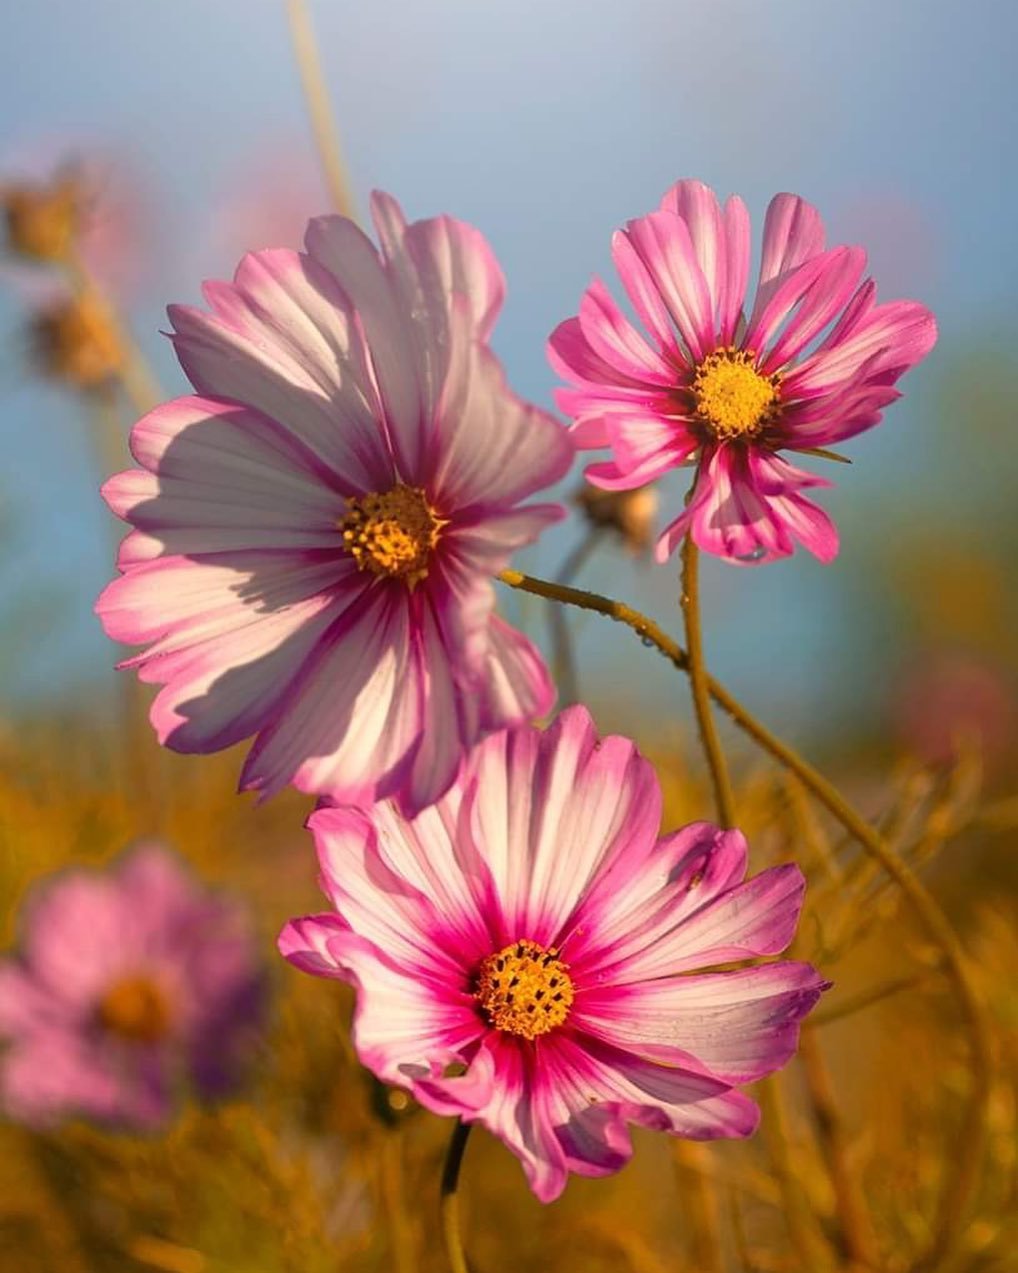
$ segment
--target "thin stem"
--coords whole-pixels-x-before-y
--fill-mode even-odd
[[[330,106],[316,40],[306,0],[287,0],[287,10],[294,50],[317,149],[334,207],[342,215],[357,221],[356,207],[351,185],[343,161],[338,129]]]
[[[942,1196],[929,1249],[913,1265],[914,1272],[934,1270],[952,1252],[962,1234],[962,1223],[980,1179],[985,1149],[993,1070],[991,1025],[971,978],[964,952],[939,904],[909,867],[827,779],[741,706],[717,681],[708,678],[710,695],[749,737],[795,775],[836,820],[858,841],[868,855],[880,864],[907,899],[928,937],[943,953],[943,967],[963,1015],[971,1054],[973,1084],[968,1107],[960,1121],[966,1132],[959,1140],[955,1171]],[[498,576],[506,584],[546,598],[592,610],[627,624],[647,643],[654,646],[682,671],[689,671],[689,657],[676,642],[638,611],[602,596],[530,578],[509,569]]]
[[[864,1196],[850,1164],[844,1128],[838,1108],[830,1075],[818,1037],[813,1030],[805,1030],[800,1035],[799,1055],[822,1149],[827,1164],[833,1190],[843,1253],[852,1266],[879,1268],[876,1241]]]
[[[559,691],[559,701],[563,707],[578,702],[580,697],[573,644],[565,613],[561,607],[552,607],[549,611],[549,625],[552,647],[552,662]],[[569,584],[586,562],[601,540],[603,527],[592,527],[587,534],[566,558],[555,578],[556,583]]]
[[[442,1231],[449,1263],[452,1273],[470,1273],[464,1252],[460,1228],[458,1184],[464,1153],[471,1128],[470,1124],[457,1120],[448,1148],[442,1172],[440,1200]]]
[[[688,672],[694,708],[702,746],[711,777],[720,825],[731,829],[735,824],[734,800],[727,767],[710,706],[709,681],[703,651],[700,611],[699,568],[699,549],[691,537],[687,535],[682,552],[682,589],[680,599],[688,650]]]

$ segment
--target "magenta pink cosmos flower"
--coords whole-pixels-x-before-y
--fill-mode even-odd
[[[744,312],[750,259],[750,223],[744,203],[733,195],[722,210],[713,191],[698,181],[685,180],[669,189],[658,211],[632,221],[613,237],[613,257],[627,294],[650,339],[632,325],[599,279],[586,291],[578,316],[561,323],[549,341],[552,365],[576,388],[559,391],[558,404],[575,419],[574,438],[581,449],[611,447],[612,459],[587,468],[590,481],[609,490],[639,487],[677,466],[696,463],[696,474],[686,509],[665,530],[658,543],[657,558],[664,562],[688,531],[701,549],[736,563],[763,562],[790,555],[796,539],[825,563],[837,555],[838,537],[831,519],[801,492],[832,484],[793,465],[781,452],[812,453],[877,425],[884,407],[900,396],[894,386],[900,376],[924,357],[936,340],[936,323],[930,311],[911,300],[877,304],[875,283],[862,279],[866,258],[862,248],[841,246],[825,251],[823,226],[817,210],[796,195],[777,194],[767,210],[757,293],[747,320]]]
[[[142,467],[113,477],[103,491],[112,509],[136,528],[122,546],[119,577],[102,595],[96,608],[111,638],[149,647],[131,660],[144,680],[164,685],[151,712],[160,741],[180,751],[210,752],[255,735],[240,785],[270,793],[289,783],[352,804],[396,794],[413,813],[449,788],[465,752],[485,734],[547,712],[554,688],[534,646],[495,615],[492,576],[565,510],[519,502],[565,475],[574,452],[567,433],[552,417],[515,397],[486,341],[503,299],[503,278],[487,244],[476,229],[444,216],[408,225],[392,198],[376,194],[372,204],[382,252],[349,220],[328,216],[309,223],[305,254],[276,249],[244,257],[233,282],[205,285],[211,313],[171,306],[178,355],[198,394],[159,406],[134,427],[131,448]]]
[[[151,843],[139,847],[106,872],[71,870],[46,881],[29,900],[23,919],[20,953],[0,964],[0,1104],[6,1114],[22,1122],[45,1125],[74,1114],[131,1126],[152,1126],[167,1118],[186,1086],[209,1098],[231,1089],[257,1035],[264,1001],[264,979],[246,913],[238,902],[201,887],[169,851]]]
[[[783,951],[793,937],[805,884],[796,866],[779,866],[745,882],[746,846],[743,835],[699,822],[660,839],[661,793],[653,768],[624,737],[598,739],[585,708],[564,711],[545,733],[531,727],[498,733],[480,744],[447,796],[410,822],[388,801],[366,812],[323,807],[310,818],[327,894],[336,912],[292,920],[280,935],[281,952],[305,972],[352,981],[359,994],[353,1037],[361,1059],[383,1082],[406,1086],[427,1109],[482,1123],[520,1157],[536,1196],[549,1202],[563,1190],[569,1172],[597,1176],[617,1171],[631,1156],[628,1122],[695,1139],[749,1136],[759,1120],[756,1105],[734,1087],[780,1068],[796,1048],[798,1025],[826,985],[811,966],[790,961],[711,973],[710,966]]]

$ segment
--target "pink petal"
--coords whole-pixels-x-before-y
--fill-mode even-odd
[[[348,564],[329,562],[307,566],[291,555],[236,554],[236,565],[212,565],[213,559],[162,558],[137,567],[110,583],[95,606],[108,636],[134,644],[154,642],[147,651],[134,657],[142,679],[167,686],[152,704],[151,718],[161,742],[183,751],[211,751],[244,739],[265,725],[286,696],[301,667],[329,627],[358,595],[356,587],[343,596],[336,589],[341,578],[352,573]]]
[[[917,302],[897,301],[874,307],[848,331],[835,332],[822,349],[801,364],[789,378],[789,393],[826,391],[864,372],[867,378],[893,381],[923,358],[931,350],[937,339],[936,320],[931,312]]]
[[[266,418],[233,403],[190,397],[172,400],[142,418],[132,432],[131,447],[144,469],[122,472],[106,482],[102,493],[115,514],[147,532],[164,553],[207,553],[256,548],[324,549],[335,552],[338,544],[337,523],[345,513],[345,500],[332,475],[291,435]]]
[[[680,334],[694,361],[700,361],[714,346],[714,328],[710,293],[698,261],[686,222],[673,213],[660,211],[629,222],[622,237],[627,240]],[[643,279],[633,260],[620,253],[616,239],[616,263],[633,303],[639,310],[647,295]]]
[[[746,297],[751,249],[751,227],[749,215],[744,202],[737,196],[732,196],[726,203],[723,214],[726,261],[725,268],[725,285],[721,292],[719,302],[719,343],[723,345],[733,345]]]
[[[528,638],[494,615],[490,623],[487,662],[479,688],[478,710],[480,727],[485,732],[516,726],[547,715],[553,707],[556,697],[556,690],[540,652]]]
[[[585,891],[616,856],[641,843],[650,847],[660,820],[660,792],[651,766],[641,758],[632,743],[619,737],[598,738],[588,712],[578,706],[563,711],[547,731],[522,730],[496,735],[484,742],[476,752],[467,789],[463,829],[490,868],[504,916],[505,942],[525,937],[544,945],[556,944]]]
[[[575,1011],[577,1027],[621,1048],[674,1065],[697,1064],[729,1083],[752,1082],[785,1065],[797,1048],[799,1023],[815,1004],[827,984],[809,964],[779,962],[757,967],[709,974],[665,978],[622,986],[586,989]]]
[[[436,442],[431,452],[428,483],[438,510],[455,509],[462,518],[476,505],[491,509],[507,507],[561,479],[571,466],[574,449],[566,429],[554,418],[516,397],[506,385],[501,367],[489,349],[471,340],[464,306],[458,306],[451,339],[450,370],[436,419]]]
[[[660,205],[662,210],[675,213],[686,223],[694,252],[706,283],[710,299],[712,314],[718,315],[723,297],[727,297],[727,275],[728,253],[725,233],[720,206],[713,190],[700,181],[687,179],[677,182],[664,196]]]
[[[798,196],[784,193],[773,196],[767,210],[763,234],[761,262],[757,297],[750,323],[751,327],[782,279],[801,265],[823,251],[825,238],[822,219],[814,207]]]
[[[751,320],[743,340],[744,348],[755,351],[761,358],[761,365],[768,374],[790,360],[816,336],[850,300],[865,265],[865,254],[858,248],[839,247],[812,258],[776,284],[766,304],[759,308]]]
[[[211,315],[187,306],[171,306],[168,311],[176,333],[174,342],[181,364],[199,393],[248,405],[289,431],[337,477],[359,490],[387,488],[392,482],[392,465],[377,418],[377,396],[356,313],[331,274],[306,256],[280,250],[247,257],[238,270],[236,284],[208,284],[205,293],[217,312]]]
[[[424,727],[426,702],[411,638],[410,607],[406,588],[374,585],[346,610],[313,655],[304,659],[302,668],[288,691],[286,706],[257,738],[242,770],[241,787],[273,795],[289,782],[302,790],[325,794],[339,802],[357,804],[391,794],[403,783]]]
[[[354,309],[368,355],[381,413],[401,471],[406,477],[417,472],[429,419],[417,371],[407,352],[415,349],[415,333],[410,313],[400,302],[388,274],[373,244],[351,220],[337,216],[312,218],[307,227],[305,242],[308,254],[331,274]]]
[[[437,992],[430,981],[416,979],[394,968],[371,943],[347,929],[339,929],[325,917],[309,916],[287,925],[280,936],[280,948],[285,957],[298,966],[321,973],[318,964],[332,965],[336,975],[354,984],[358,991],[352,1036],[361,1060],[383,1083],[413,1088],[416,1079],[441,1073],[444,1066],[462,1059],[484,1030],[468,994],[457,998]]]
[[[660,353],[652,349],[627,319],[601,281],[596,278],[581,299],[579,319],[582,332],[594,353],[608,364],[613,371],[612,380],[621,376],[624,384],[633,381],[643,384],[670,387],[676,380],[675,370]]]
[[[415,365],[426,431],[420,435],[418,447],[404,450],[403,461],[409,473],[420,469],[424,448],[448,372],[452,316],[455,305],[465,303],[469,311],[471,339],[487,342],[502,304],[505,290],[503,275],[486,240],[476,228],[444,215],[407,225],[399,206],[392,197],[376,191],[372,196],[371,207],[383,251],[384,266],[402,311],[411,317],[410,327],[416,353]]]

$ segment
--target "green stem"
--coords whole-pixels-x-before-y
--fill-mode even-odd
[[[688,652],[688,672],[694,708],[701,742],[711,778],[719,821],[726,829],[735,826],[734,799],[726,763],[711,710],[708,677],[703,649],[699,593],[699,549],[688,535],[682,549],[682,587],[680,602],[685,628]]]
[[[944,973],[950,983],[966,1026],[972,1064],[972,1088],[967,1109],[960,1123],[966,1130],[958,1142],[955,1173],[942,1194],[929,1248],[913,1266],[915,1272],[931,1273],[952,1253],[962,1235],[962,1223],[980,1180],[985,1150],[993,1069],[991,1024],[969,973],[965,953],[938,903],[907,864],[898,857],[886,841],[817,770],[755,718],[712,677],[706,681],[711,697],[755,743],[795,774],[821,805],[855,838],[871,858],[878,862],[905,896],[929,939],[942,951]],[[498,576],[507,585],[556,601],[601,613],[632,628],[644,642],[654,646],[681,670],[689,672],[689,658],[685,651],[653,622],[630,607],[602,596],[532,578],[508,569]]]
[[[458,1184],[464,1153],[471,1128],[470,1124],[457,1120],[448,1148],[442,1172],[440,1200],[442,1231],[449,1263],[452,1273],[470,1273],[464,1252],[460,1228]]]

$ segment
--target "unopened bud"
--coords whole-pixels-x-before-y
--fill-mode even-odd
[[[0,188],[0,199],[6,226],[6,246],[11,253],[37,261],[58,262],[66,259],[79,227],[81,200],[80,186],[76,180],[65,175],[57,177],[50,185],[13,185]]]
[[[123,355],[117,331],[103,306],[94,297],[70,297],[47,306],[32,319],[30,327],[32,354],[36,369],[44,376],[80,390],[94,390],[107,383],[117,375],[122,365]]]
[[[645,554],[653,541],[658,502],[657,492],[651,484],[624,491],[608,491],[584,483],[574,496],[574,501],[592,526],[614,531],[633,555]]]

